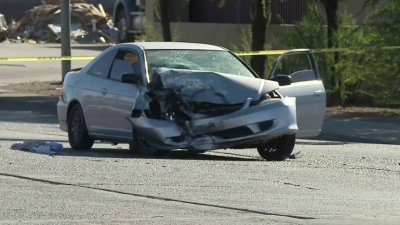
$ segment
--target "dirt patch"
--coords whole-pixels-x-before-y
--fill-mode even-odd
[[[377,117],[396,118],[400,118],[400,108],[391,108],[369,107],[339,107],[328,107],[326,113],[327,117]],[[49,96],[61,96],[61,82],[28,82],[24,83],[11,84],[1,87],[1,89],[5,89],[15,93],[22,94],[30,95]]]
[[[1,87],[1,89],[4,89],[14,93],[30,95],[49,96],[60,96],[62,91],[61,90],[61,82],[25,82],[27,83],[23,83],[9,84]]]

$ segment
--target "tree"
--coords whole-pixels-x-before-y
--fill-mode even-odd
[[[253,16],[251,28],[252,34],[252,51],[257,51],[264,50],[264,47],[266,39],[267,24],[270,22],[271,14],[271,0],[254,0],[252,3],[252,8]],[[262,55],[257,55],[252,57],[250,61],[251,66],[254,70],[259,76],[263,77],[264,75],[266,56]]]
[[[369,0],[369,2],[374,8],[373,15],[368,18],[367,25],[369,26],[365,26],[366,31],[372,38],[370,45],[368,45],[377,48],[372,51],[368,51],[368,63],[369,69],[365,75],[366,79],[372,87],[368,89],[369,94],[375,99],[375,103],[394,105],[400,106],[400,67],[398,60],[400,57],[400,52],[396,49],[391,48],[381,49],[379,48],[386,46],[400,46],[400,39],[398,38],[400,31],[400,2],[397,0],[389,0],[384,2],[383,4],[374,0]]]
[[[338,29],[338,17],[337,13],[338,7],[338,0],[320,0],[321,2],[324,6],[326,15],[327,23],[327,42],[328,48],[338,47],[337,46],[335,42],[334,34]]]
[[[335,35],[338,29],[338,17],[337,13],[338,7],[338,1],[340,0],[320,0],[320,2],[324,5],[327,23],[327,47],[330,48],[338,48],[338,44],[336,40]],[[339,61],[339,54],[338,52],[334,52],[334,63],[331,68],[331,73],[334,75],[332,76],[330,81],[327,81],[338,89],[341,85],[340,83],[340,79],[337,78],[335,71],[335,66]],[[332,97],[331,101],[335,103],[339,103],[340,96],[334,94],[334,95],[330,96]],[[336,92],[334,93],[338,93],[340,92]]]
[[[172,41],[171,29],[170,28],[169,9],[168,11],[169,5],[169,0],[157,0],[156,3],[156,9],[158,13],[159,11],[159,17],[161,24],[162,28],[163,40],[166,41]]]

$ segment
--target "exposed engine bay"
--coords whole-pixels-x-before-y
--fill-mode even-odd
[[[231,142],[228,146],[237,145],[244,137],[254,135],[256,140],[261,141],[266,136],[259,138],[255,135],[270,130],[274,124],[273,114],[269,113],[266,107],[282,107],[282,101],[292,106],[289,111],[295,111],[294,98],[283,99],[276,91],[280,86],[275,82],[256,78],[213,72],[163,68],[153,69],[151,84],[143,93],[144,103],[137,102],[133,111],[131,120],[136,130],[147,138],[151,138],[158,148],[178,147],[183,148],[189,147],[195,149],[208,150],[222,146],[215,143],[224,143],[224,139]],[[292,117],[295,125],[295,112]],[[278,114],[282,114],[281,109]]]
[[[160,68],[153,71],[153,79],[147,96],[151,99],[149,110],[146,112],[150,118],[169,119],[175,114],[182,114],[191,119],[223,115],[240,109],[244,103],[249,101],[253,106],[266,99],[273,98],[281,98],[275,91],[279,86],[274,82],[269,83],[265,80],[213,72],[209,72],[177,69]]]

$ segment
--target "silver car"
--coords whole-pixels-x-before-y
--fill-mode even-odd
[[[66,75],[63,86],[63,92],[57,105],[60,128],[68,133],[69,143],[73,149],[90,149],[96,139],[116,143],[130,143],[133,150],[138,153],[148,155],[161,155],[173,149],[185,149],[197,153],[220,148],[256,148],[261,156],[267,160],[284,160],[292,153],[296,137],[311,137],[319,134],[325,114],[325,90],[320,78],[311,50],[294,50],[286,52],[278,58],[272,69],[269,80],[262,79],[243,61],[227,49],[211,45],[188,43],[167,42],[122,43],[107,49],[82,69],[71,71]]]

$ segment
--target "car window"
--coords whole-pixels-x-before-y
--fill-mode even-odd
[[[149,50],[145,52],[150,75],[153,68],[164,67],[176,69],[183,69],[196,70],[209,71],[242,76],[254,77],[254,75],[241,61],[228,51],[219,51],[197,50]]]
[[[281,75],[290,75],[292,79],[292,82],[296,82],[312,80],[316,80],[316,74],[313,70],[309,54],[306,52],[296,52],[294,53],[290,53],[285,55],[276,63],[274,72],[272,76]]]
[[[138,74],[140,73],[140,69],[139,58],[137,54],[133,52],[127,51],[120,51],[117,55],[113,63],[110,75],[110,79],[120,81],[123,74]]]
[[[110,71],[111,65],[115,56],[117,52],[116,50],[111,50],[113,51],[110,51],[101,56],[96,61],[90,68],[88,71],[88,74],[105,78],[107,78]]]

